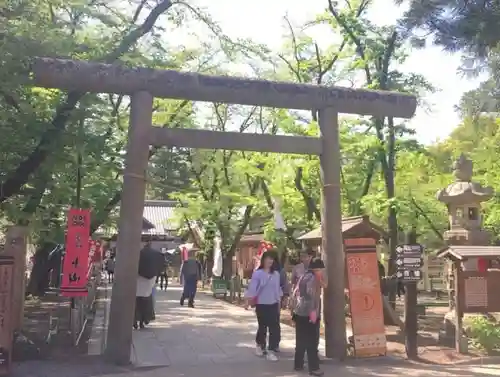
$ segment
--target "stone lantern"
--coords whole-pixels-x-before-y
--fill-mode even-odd
[[[453,172],[456,180],[444,189],[438,191],[437,199],[447,205],[449,219],[449,230],[444,233],[444,238],[448,246],[487,246],[490,242],[490,234],[482,228],[482,218],[481,203],[487,201],[495,194],[491,187],[484,187],[479,183],[472,181],[473,169],[473,162],[462,153],[453,165]],[[448,345],[453,344],[455,335],[455,289],[454,274],[455,263],[448,263],[447,281],[449,297],[449,312],[445,315],[444,326],[439,335],[440,341]],[[468,258],[461,265],[462,270],[477,271],[480,263],[479,258]]]
[[[484,187],[479,183],[472,181],[473,169],[473,162],[462,153],[459,158],[453,163],[453,172],[456,180],[448,186],[437,193],[437,199],[446,204],[448,209],[449,221],[449,230],[444,233],[444,239],[448,245],[467,245],[484,246],[489,244],[490,240],[490,234],[482,228],[482,218],[481,203],[488,200],[493,196],[494,192],[491,187]],[[450,309],[454,308],[454,284],[453,280],[454,274],[451,264],[448,269],[447,278],[448,288],[450,299]],[[462,267],[463,270],[477,270],[479,261],[477,258],[471,258],[463,262]]]
[[[493,196],[494,192],[491,187],[484,187],[479,183],[472,181],[473,169],[473,162],[462,153],[453,165],[455,181],[447,187],[437,192],[437,199],[446,204],[448,210],[450,226],[449,230],[444,233],[444,238],[448,245],[478,245],[476,246],[488,245],[490,241],[490,234],[486,231],[482,229],[482,222],[481,203],[488,200]]]
[[[481,246],[488,245],[490,241],[490,234],[482,228],[482,220],[481,203],[488,200],[493,196],[494,192],[491,187],[484,187],[479,183],[472,181],[473,169],[473,162],[462,153],[453,165],[453,169],[455,181],[447,187],[437,192],[437,199],[447,205],[450,225],[449,230],[444,233],[444,238],[448,245],[472,245]],[[463,270],[476,270],[478,263],[477,258],[472,258],[464,262]],[[451,285],[451,279],[447,280]]]

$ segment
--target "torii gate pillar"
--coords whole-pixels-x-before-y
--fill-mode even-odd
[[[130,364],[132,338],[132,327],[134,320],[139,252],[141,247],[142,224],[146,184],[146,171],[148,166],[149,144],[149,131],[152,120],[153,104],[153,96],[147,92],[142,91],[136,93],[131,96],[130,122],[123,180],[123,187],[120,210],[119,236],[117,246],[115,277],[116,284],[113,284],[109,318],[108,334],[105,355],[107,359],[117,364]]]

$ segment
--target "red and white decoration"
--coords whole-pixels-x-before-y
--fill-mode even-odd
[[[271,242],[265,241],[261,241],[258,248],[256,256],[254,258],[255,263],[254,268],[255,269],[257,269],[260,265],[260,261],[262,256],[264,252],[273,248],[274,248],[274,246]]]

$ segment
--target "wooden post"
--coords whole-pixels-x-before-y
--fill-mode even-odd
[[[455,348],[457,352],[462,353],[466,353],[462,338],[463,334],[462,327],[463,317],[462,308],[462,304],[460,301],[460,293],[459,293],[461,274],[461,269],[462,269],[460,260],[453,263],[455,268],[454,275],[454,295],[455,317]]]
[[[425,280],[424,279],[423,289],[428,292],[432,292],[433,291],[433,287],[432,282],[430,275],[429,263],[430,259],[429,259],[428,255],[424,255],[423,258],[423,276]]]
[[[132,340],[132,327],[134,318],[136,289],[139,258],[139,251],[141,247],[142,220],[145,196],[145,176],[148,163],[149,146],[148,133],[152,120],[152,112],[153,98],[148,92],[139,92],[132,95],[131,100],[131,108],[125,171],[123,179],[123,191],[120,212],[120,221],[117,245],[115,279],[112,291],[109,325],[105,354],[109,361],[122,365],[129,364]]]
[[[418,355],[418,344],[417,340],[418,332],[417,298],[417,282],[408,282],[406,285],[406,293],[404,297],[405,330],[405,345],[407,357],[410,359],[416,359]],[[417,244],[417,237],[415,229],[411,229],[406,236],[406,243],[409,245],[413,245]]]
[[[328,108],[319,111],[319,121],[322,144],[322,151],[320,158],[323,185],[322,220],[322,250],[326,266],[328,285],[324,293],[324,312],[326,357],[342,360],[346,357],[346,343],[345,300],[344,296],[345,284],[344,256],[342,236],[342,225],[340,179],[340,152],[338,122],[338,112],[332,108]]]
[[[14,261],[14,257],[5,255],[0,255],[0,318],[0,376],[6,376],[10,374],[13,349],[13,312],[11,304],[13,303],[13,287],[15,270]]]
[[[13,278],[13,290],[12,294],[13,300],[12,304],[11,323],[14,331],[20,331],[22,327],[24,317],[25,281],[27,246],[27,228],[23,226],[12,226],[7,231],[4,255],[14,257]]]

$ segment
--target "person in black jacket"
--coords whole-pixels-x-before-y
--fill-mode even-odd
[[[194,300],[196,295],[197,289],[197,284],[200,279],[201,281],[202,269],[201,264],[195,257],[194,253],[190,251],[189,259],[183,262],[180,272],[181,277],[184,287],[182,295],[180,301],[180,305],[183,306],[185,299],[188,299],[188,306],[194,309]]]
[[[168,284],[168,264],[169,266],[166,256],[163,269],[160,272],[156,279],[156,284],[159,284],[161,290],[167,290]]]

